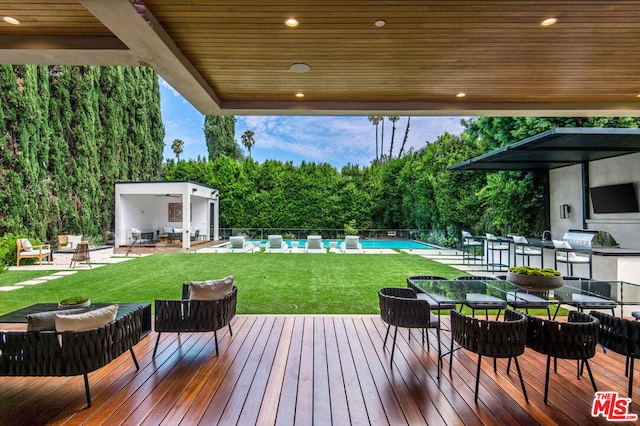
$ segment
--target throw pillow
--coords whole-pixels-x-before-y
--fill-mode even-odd
[[[23,240],[22,238],[22,246],[25,252],[26,251],[31,251],[33,250],[33,246],[32,245],[28,239],[24,238]]]
[[[82,331],[100,327],[115,320],[119,305],[115,304],[109,306],[78,314],[55,314],[55,328],[57,332],[72,331]]]
[[[168,234],[173,232],[173,228],[171,227],[165,227],[167,226],[163,227],[163,232],[164,234]]]
[[[218,300],[222,299],[232,292],[235,276],[232,275],[219,280],[212,280],[201,282],[192,282],[190,286],[190,300]]]
[[[56,331],[55,322],[55,314],[62,314],[64,315],[82,312],[85,310],[83,309],[68,309],[66,310],[50,311],[38,313],[30,314],[26,316],[27,322],[27,331]]]
[[[173,231],[173,233],[180,234],[184,231],[183,230],[182,228],[174,228]]]

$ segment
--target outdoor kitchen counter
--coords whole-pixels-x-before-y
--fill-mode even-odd
[[[593,270],[593,278],[598,280],[619,281],[623,281],[640,284],[640,249],[598,246],[591,247],[592,254]],[[527,238],[528,245],[532,247],[542,248],[544,251],[544,267],[554,268],[555,250],[552,241],[544,241],[539,239]],[[574,275],[579,276],[588,276],[588,271],[584,265],[575,265]],[[536,258],[532,258],[531,266],[540,266]],[[563,266],[559,266],[561,273],[565,274],[566,270]],[[520,266],[523,260],[519,260]]]
[[[640,256],[640,249],[632,249],[616,247],[593,247],[592,250],[593,255],[604,256]]]

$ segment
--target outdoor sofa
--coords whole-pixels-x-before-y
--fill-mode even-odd
[[[18,330],[0,330],[0,376],[70,376],[83,375],[84,379],[87,407],[91,407],[91,401],[88,378],[88,374],[108,364],[126,351],[130,352],[137,370],[139,366],[132,348],[141,339],[143,307],[141,307],[104,325],[82,331],[70,331],[58,332],[46,328],[40,331]],[[39,314],[38,323],[42,324],[50,320],[44,319],[43,314],[54,314],[60,311]]]

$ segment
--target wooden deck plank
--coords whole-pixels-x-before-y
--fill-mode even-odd
[[[168,425],[185,424],[348,424],[556,424],[599,425],[609,424],[603,417],[594,418],[589,415],[594,394],[587,376],[577,379],[575,362],[558,360],[558,374],[551,372],[549,403],[543,404],[545,357],[528,349],[520,360],[530,400],[525,403],[515,369],[506,375],[506,360],[499,360],[496,374],[491,359],[483,360],[478,403],[473,401],[477,356],[464,350],[455,351],[452,374],[448,374],[449,358],[444,358],[440,381],[437,377],[437,350],[435,334],[431,331],[429,346],[421,344],[419,332],[414,331],[409,341],[406,328],[399,335],[393,366],[389,366],[390,342],[382,349],[386,326],[378,316],[321,316],[239,315],[233,321],[233,337],[226,329],[219,332],[220,356],[216,357],[211,334],[163,333],[156,359],[151,359],[156,336],[153,332],[134,347],[141,368],[136,372],[129,354],[124,354],[105,367],[89,375],[93,406],[86,409],[82,377],[0,377],[0,424],[151,424]],[[626,396],[627,380],[624,376],[624,356],[599,350],[590,362],[599,390],[614,390]],[[634,388],[635,399],[640,399],[640,379],[636,378]],[[443,332],[443,350],[449,350],[450,336]],[[631,412],[637,414],[639,404],[632,404]],[[445,329],[449,318],[443,317]]]
[[[297,395],[295,409],[295,423],[298,424],[308,425],[313,423],[313,348],[314,344],[313,339],[314,332],[313,327],[313,317],[303,317],[303,330],[298,383]]]
[[[407,417],[414,417],[412,412],[406,417],[401,405],[390,383],[385,370],[389,364],[387,360],[384,366],[378,355],[380,349],[374,348],[370,345],[366,330],[362,330],[363,321],[359,318],[353,318],[347,325],[347,330],[350,338],[354,343],[352,350],[357,351],[358,358],[356,363],[359,376],[367,380],[367,382],[364,386],[368,392],[365,395],[365,400],[373,399],[373,404],[367,405],[382,410],[386,419],[378,415],[376,419],[371,419],[372,424],[380,424],[388,422],[392,424],[397,424],[410,422]]]
[[[327,339],[325,331],[325,324],[323,318],[314,318],[313,323],[313,343],[314,341],[313,351],[313,425],[330,425],[332,420],[331,399],[330,394],[327,355]]]
[[[276,425],[290,425],[294,423],[295,417],[295,410],[300,370],[303,336],[304,320],[300,317],[294,317],[294,322],[291,337],[291,341],[282,385],[276,418]]]
[[[369,424],[369,417],[361,384],[357,371],[356,363],[346,331],[345,326],[345,321],[350,321],[350,319],[340,318],[333,318],[335,331],[336,340],[338,347],[337,355],[340,361],[342,380],[344,384],[346,397],[346,401],[349,411],[350,421],[354,424]]]
[[[240,329],[235,328],[239,318],[237,317],[232,323],[234,330],[234,336],[229,347],[222,353],[217,368],[211,368],[211,374],[195,397],[192,403],[187,410],[182,420],[182,424],[197,424],[203,416],[205,412],[212,404],[213,399],[220,389],[225,380],[232,380],[226,376],[232,377],[237,371],[241,369],[247,359],[250,355],[254,342],[258,337],[263,325],[263,319],[259,320],[258,317],[249,317]],[[218,397],[217,401],[219,410],[223,409],[226,402],[224,396],[229,396],[222,391]],[[166,424],[177,424],[175,423],[167,422]]]
[[[201,420],[203,424],[230,424],[222,420],[232,417],[238,418],[244,405],[247,393],[253,380],[257,368],[268,341],[269,336],[273,328],[276,321],[276,317],[267,317],[260,325],[260,329],[256,339],[254,340],[249,355],[240,366],[240,362],[234,363],[228,371],[224,379],[203,415]]]
[[[274,365],[285,319],[279,316],[271,328],[269,336],[259,361],[255,366],[254,376],[240,413],[225,412],[225,416],[221,419],[221,423],[225,424],[229,424],[237,421],[238,424],[257,424],[257,420],[269,382],[270,374]]]
[[[435,331],[431,329],[432,335],[422,346],[420,332],[412,332],[411,344],[401,338],[409,335],[405,331],[398,339],[399,346],[406,345],[406,352],[397,351],[393,361],[409,392],[428,424],[445,424],[464,423],[459,417],[446,398],[437,398],[439,385],[437,359],[438,355]],[[384,341],[385,327],[376,326],[377,321],[370,319],[364,323],[372,337],[372,345],[377,341]],[[435,398],[429,395],[437,395]],[[475,422],[478,419],[474,416]]]
[[[446,423],[439,413],[437,408],[427,394],[422,386],[418,385],[414,369],[416,364],[420,364],[420,357],[428,355],[421,343],[421,339],[419,332],[413,333],[414,337],[408,346],[417,347],[420,354],[418,355],[410,348],[405,352],[398,350],[403,342],[403,337],[408,335],[408,330],[399,328],[397,339],[398,346],[393,359],[393,367],[389,369],[388,364],[390,359],[393,340],[391,335],[387,344],[389,353],[385,352],[383,357],[379,358],[387,373],[390,382],[409,424],[420,424],[425,423],[437,425]],[[377,344],[384,341],[384,334],[380,337],[375,328],[370,322],[366,321],[363,329],[367,334],[361,333],[361,339],[366,339],[371,351],[375,353]],[[425,369],[419,366],[420,374],[429,374],[429,369]],[[432,367],[435,375],[437,373],[435,360]],[[451,419],[453,423],[456,419]]]
[[[274,362],[271,371],[258,416],[256,420],[256,424],[272,425],[276,423],[279,405],[284,382],[293,333],[294,321],[293,317],[287,317],[283,326],[282,334],[277,347]]]
[[[344,381],[344,367],[340,359],[340,350],[336,335],[336,326],[335,322],[339,318],[325,317],[323,323],[325,331],[326,353],[327,375],[327,381],[329,392],[329,404],[330,408],[329,419],[332,424],[345,424],[349,423],[350,417],[346,387]]]

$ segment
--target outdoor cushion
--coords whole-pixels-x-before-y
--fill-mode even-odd
[[[61,314],[57,313],[54,315],[55,319],[55,328],[57,332],[74,331],[80,331],[98,328],[115,320],[119,305],[115,304],[106,307],[78,314]]]
[[[180,234],[184,231],[183,230],[182,228],[174,228],[173,231],[173,233]]]
[[[25,256],[34,257],[34,255],[37,255],[41,253],[44,255],[50,253],[50,249],[40,250],[41,249],[35,250],[32,249],[28,251],[21,251],[20,254],[21,256]]]
[[[171,227],[165,227],[167,226],[163,227],[163,233],[166,234],[173,233],[173,228]]]
[[[553,244],[555,248],[570,249],[572,248],[570,244],[567,242],[563,240],[553,240]]]
[[[68,242],[71,247],[72,248],[76,248],[79,243],[80,243],[82,239],[82,235],[69,235],[68,238]]]
[[[22,246],[24,250],[29,252],[33,250],[33,246],[32,245],[28,239],[24,238],[23,240],[22,238]]]
[[[30,314],[26,316],[27,322],[27,331],[56,331],[55,322],[55,315],[60,314],[64,315],[78,313],[83,311],[85,309],[72,309],[52,311]]]
[[[190,292],[190,300],[219,300],[224,298],[231,293],[234,284],[235,276],[231,275],[219,280],[211,280],[200,282],[192,282]]]

